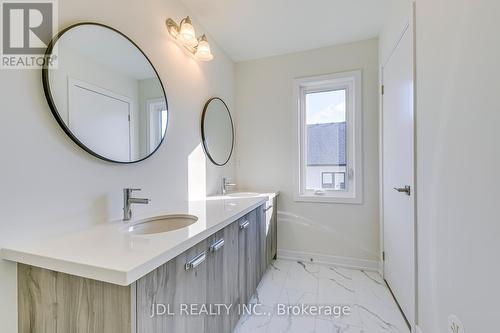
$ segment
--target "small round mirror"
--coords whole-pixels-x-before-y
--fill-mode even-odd
[[[210,99],[205,105],[202,116],[202,122],[201,126],[203,145],[206,153],[210,160],[215,164],[221,166],[225,165],[229,160],[233,151],[234,141],[234,133],[233,124],[230,112],[227,106],[223,100],[217,97]]]
[[[56,56],[57,62],[43,68],[42,75],[45,94],[52,112],[61,127],[72,140],[89,153],[104,160],[121,163],[132,163],[140,161],[152,155],[159,147],[165,136],[168,121],[167,100],[162,83],[153,65],[135,43],[118,31],[105,25],[94,23],[80,23],[69,27],[58,33],[49,45],[46,54]]]

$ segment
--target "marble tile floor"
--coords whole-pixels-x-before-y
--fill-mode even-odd
[[[261,304],[254,308],[257,314],[247,314],[242,316],[235,329],[234,333],[283,333],[325,333],[329,332],[342,333],[406,333],[410,332],[389,290],[378,273],[316,264],[277,259],[268,269],[257,289],[257,293],[252,297],[251,304]],[[288,305],[295,306],[300,304],[337,306],[349,306],[350,314],[338,317],[324,310],[323,313],[299,315],[279,313],[279,308]]]

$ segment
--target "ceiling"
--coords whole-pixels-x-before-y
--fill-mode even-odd
[[[207,31],[234,61],[241,61],[313,49],[343,43],[367,39],[378,36],[392,0],[182,0],[192,14],[194,24],[201,24]]]

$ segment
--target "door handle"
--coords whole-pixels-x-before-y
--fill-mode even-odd
[[[206,258],[206,252],[204,251],[189,261],[185,264],[185,270],[189,270],[195,268],[204,262]]]
[[[222,248],[224,245],[224,239],[221,239],[211,245],[209,248],[210,253],[211,252],[215,252]]]
[[[397,188],[396,186],[394,189],[395,190],[397,190],[395,191],[402,193],[406,193],[409,197],[411,194],[411,187],[409,185],[405,185],[407,186]]]
[[[242,230],[247,229],[250,224],[251,223],[247,220],[244,220],[244,221],[240,223],[239,228],[240,226],[240,230]]]

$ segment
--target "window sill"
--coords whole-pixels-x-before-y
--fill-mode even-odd
[[[337,196],[319,195],[294,195],[294,202],[307,202],[322,203],[345,204],[361,204],[364,202],[360,196],[356,197],[341,197]]]

